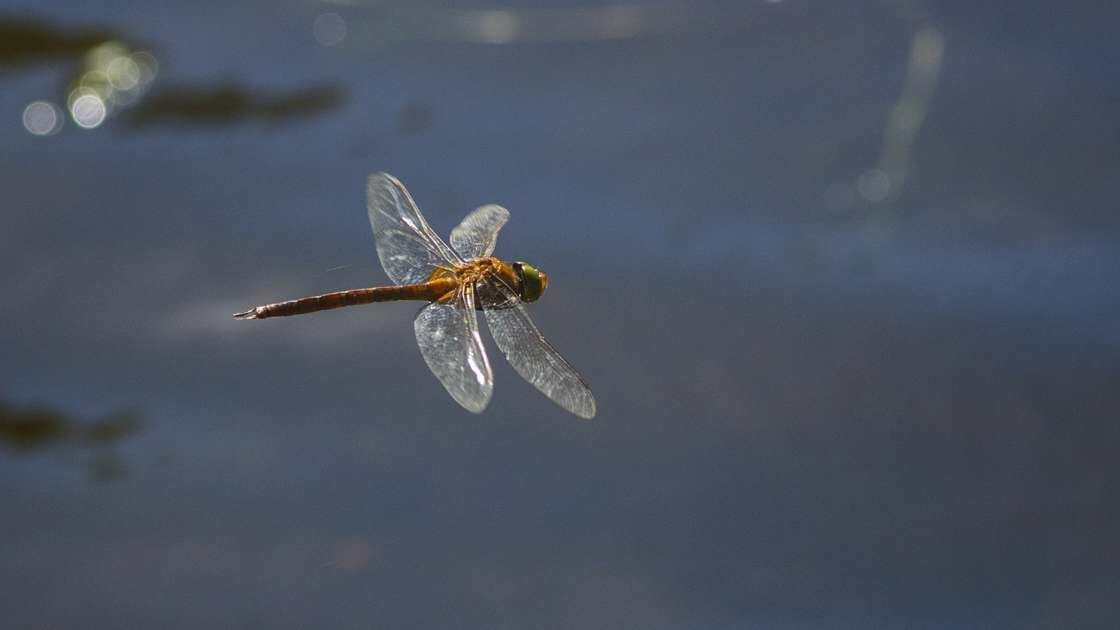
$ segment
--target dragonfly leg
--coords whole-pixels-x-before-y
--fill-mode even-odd
[[[437,299],[436,302],[443,304],[451,303],[456,299],[459,293],[460,289],[455,289],[450,291],[449,291]]]

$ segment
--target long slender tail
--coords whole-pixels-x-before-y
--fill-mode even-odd
[[[437,293],[445,283],[436,281],[423,284],[356,289],[334,292],[321,295],[258,306],[233,316],[237,319],[262,319],[272,317],[297,315],[349,306],[388,301],[409,300],[430,300],[438,298],[441,293]]]

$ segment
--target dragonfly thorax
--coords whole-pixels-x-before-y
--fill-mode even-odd
[[[493,281],[499,280],[514,291],[519,299],[525,302],[533,302],[540,298],[548,284],[547,275],[532,265],[521,261],[509,263],[494,257],[471,259],[452,268],[444,267],[437,267],[428,278],[432,280],[453,276],[459,284],[469,284],[475,287],[479,307],[501,307],[506,300],[500,293],[486,287]]]

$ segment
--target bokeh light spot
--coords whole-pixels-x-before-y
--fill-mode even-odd
[[[345,20],[337,13],[329,12],[320,14],[314,21],[312,28],[313,36],[317,43],[323,46],[336,46],[345,40],[348,30]]]
[[[519,18],[511,12],[503,10],[492,10],[482,13],[477,25],[480,39],[485,42],[498,44],[513,41],[519,32]]]
[[[884,171],[877,169],[872,169],[865,172],[859,176],[857,184],[857,189],[862,197],[869,201],[875,202],[882,201],[890,195],[891,189],[891,183],[890,178]]]
[[[157,60],[151,53],[144,51],[139,51],[131,55],[131,59],[138,67],[140,74],[140,80],[141,84],[147,84],[154,80],[159,71],[159,64]]]
[[[122,43],[115,41],[110,41],[99,45],[90,50],[86,56],[86,62],[89,67],[105,67],[115,59],[127,54],[127,49]]]
[[[78,85],[86,91],[94,94],[103,99],[107,98],[112,93],[113,89],[107,74],[99,70],[89,70],[83,74],[78,83]]]
[[[612,38],[626,38],[636,36],[641,30],[641,13],[638,7],[619,6],[606,8],[601,12],[599,22],[604,36]]]
[[[96,94],[87,91],[74,98],[70,106],[70,113],[72,118],[77,125],[85,129],[92,129],[98,127],[106,118],[108,111],[104,100]]]
[[[118,90],[131,90],[138,86],[141,80],[141,73],[139,65],[129,56],[116,57],[107,67],[106,72],[108,79],[114,88]]]
[[[63,118],[58,108],[51,103],[44,101],[34,101],[25,107],[22,118],[23,124],[26,130],[33,135],[42,136],[53,134],[61,128]]]

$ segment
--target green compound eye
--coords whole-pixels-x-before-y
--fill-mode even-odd
[[[531,265],[524,262],[519,262],[514,266],[520,271],[521,281],[521,298],[527,302],[532,302],[538,299],[543,293],[548,284],[547,275]]]

